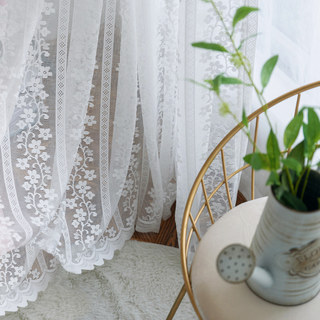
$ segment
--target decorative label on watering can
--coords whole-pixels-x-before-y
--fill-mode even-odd
[[[300,248],[293,248],[287,253],[278,256],[277,260],[281,267],[287,271],[290,275],[295,276],[299,276],[305,278],[314,277],[320,273],[320,239],[317,239]]]

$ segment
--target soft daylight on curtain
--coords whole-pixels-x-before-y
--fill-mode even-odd
[[[192,48],[191,42],[206,41],[223,43],[229,45],[220,21],[206,0],[0,0],[0,297],[0,315],[26,305],[29,300],[35,300],[39,291],[44,290],[58,265],[73,273],[80,273],[113,258],[115,250],[120,249],[136,230],[142,232],[158,232],[161,221],[171,215],[170,207],[176,200],[176,226],[179,234],[186,199],[195,177],[209,153],[235,124],[233,119],[222,117],[219,113],[218,102],[212,92],[193,84],[223,72],[246,81],[245,77],[222,53]],[[264,56],[279,53],[279,70],[273,91],[266,92],[268,99],[286,91],[288,87],[276,92],[290,77],[292,88],[306,83],[310,69],[314,70],[317,50],[306,49],[306,37],[296,28],[291,29],[282,23],[289,1],[263,1],[261,17],[253,14],[237,26],[235,36],[238,41],[263,30],[265,25],[272,25],[273,35],[261,36],[257,43],[254,37],[244,43],[243,50],[253,65],[265,60]],[[242,106],[246,106],[248,114],[253,105],[250,92],[240,86],[230,86],[222,89],[235,114],[241,119]],[[245,137],[240,136],[225,149],[227,172],[239,167],[247,145]],[[254,0],[221,0],[215,2],[230,25],[235,9],[242,5],[253,6],[260,5]],[[304,8],[303,1],[295,0],[297,11],[290,11],[292,21],[308,19],[318,24],[317,15],[319,4],[312,0],[313,10],[306,8],[306,18],[302,19],[298,11]],[[222,178],[222,171],[218,160],[206,174],[205,183],[211,191]],[[228,208],[228,200],[218,193],[213,200],[216,204],[214,215],[219,218]],[[235,203],[239,184],[239,176],[230,181],[231,198]],[[310,32],[307,43],[318,43],[316,32]],[[199,223],[202,231],[206,231],[206,220]]]
[[[152,4],[147,1],[106,1],[96,0],[26,1],[0,1],[0,75],[1,139],[0,198],[0,314],[26,304],[26,300],[35,298],[39,290],[44,289],[58,262],[68,271],[80,273],[82,269],[92,269],[95,264],[102,264],[104,259],[111,259],[115,250],[121,248],[134,231],[157,231],[162,219],[170,215],[170,207],[175,199],[173,150],[176,88],[178,1],[160,1]]]

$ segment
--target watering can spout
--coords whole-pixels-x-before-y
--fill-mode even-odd
[[[221,277],[228,282],[233,283],[240,283],[249,280],[251,284],[256,284],[262,287],[268,288],[272,286],[274,281],[272,275],[265,269],[256,265],[254,253],[248,248],[240,244],[232,244],[223,249],[218,256],[217,261],[217,269]]]
[[[274,281],[271,275],[266,269],[256,266],[254,269],[252,274],[249,279],[250,279],[250,282],[255,283],[263,287],[268,288],[272,286]]]

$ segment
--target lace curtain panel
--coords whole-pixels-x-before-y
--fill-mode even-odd
[[[177,64],[177,41],[178,1],[117,1],[83,0],[31,1],[0,1],[1,76],[0,81],[2,121],[1,145],[0,192],[0,314],[26,304],[27,300],[34,300],[38,291],[44,289],[58,261],[66,270],[77,273],[103,263],[103,259],[111,259],[115,250],[120,248],[136,229],[140,231],[158,231],[161,220],[170,215],[170,207],[175,199],[173,145],[177,75],[174,69]]]
[[[219,101],[213,93],[188,81],[179,81],[179,95],[177,121],[177,156],[176,160],[177,176],[177,189],[176,222],[178,233],[180,232],[183,213],[190,190],[199,171],[210,153],[223,138],[237,123],[230,117],[224,117],[219,114]],[[202,41],[222,43],[227,49],[231,49],[222,24],[219,18],[211,6],[203,1],[182,1],[179,34],[180,44],[179,49],[182,62],[180,66],[180,73],[183,79],[194,79],[198,81],[212,78],[221,73],[225,73],[230,76],[239,78],[246,82],[245,75],[237,69],[233,65],[222,53],[191,48],[190,43],[198,41]],[[241,118],[242,106],[246,106],[248,115],[251,109],[251,90],[237,86],[222,86],[222,93],[239,119]],[[246,137],[239,135],[224,149],[226,161],[226,172],[232,173],[243,164],[242,156],[246,150],[247,142]],[[230,1],[216,1],[217,7],[225,18],[228,26],[232,26],[232,19],[237,8],[241,6],[257,6],[257,0],[232,0]],[[214,190],[224,179],[221,158],[211,164],[204,179],[204,181],[208,194]],[[257,17],[254,13],[236,29],[235,38],[239,41],[257,32]],[[211,200],[213,213],[216,219],[220,218],[229,208],[228,200],[223,190],[217,192]],[[243,51],[254,66],[255,42],[253,38],[244,43]],[[236,201],[240,174],[229,180],[230,193],[233,205]],[[202,215],[198,226],[203,234],[211,224],[209,216]],[[194,202],[193,212],[197,212],[204,200],[199,193]]]
[[[203,1],[156,0],[0,0],[0,205],[0,315],[26,305],[28,300],[35,300],[38,292],[45,289],[59,262],[68,271],[77,273],[103,263],[103,259],[111,259],[115,250],[120,249],[136,230],[143,232],[158,231],[162,219],[169,218],[172,202],[177,199],[177,230],[179,231],[186,198],[192,182],[208,153],[234,124],[230,119],[220,119],[213,95],[185,81],[189,78],[199,80],[225,70],[231,75],[242,77],[223,56],[192,49],[189,43],[203,40],[226,41],[217,17]],[[235,162],[242,162],[239,150],[245,150],[246,142],[238,140],[227,152],[227,169],[232,170]],[[240,112],[243,101],[249,104],[249,96],[243,90],[227,90],[231,104]],[[219,8],[231,19],[236,7],[254,2],[241,0],[218,1]],[[257,22],[253,20],[236,31],[239,39],[255,31]],[[221,168],[215,167],[207,176],[206,182],[211,189],[220,177]],[[218,216],[227,209],[227,200],[220,196]],[[238,180],[231,184],[232,197],[235,202]],[[248,55],[253,58],[254,41],[247,44]]]

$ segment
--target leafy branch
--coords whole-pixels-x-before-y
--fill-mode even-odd
[[[226,34],[230,42],[230,47],[229,51],[224,45],[217,43],[203,42],[196,42],[191,45],[194,47],[219,52],[230,56],[230,60],[237,69],[242,69],[247,77],[248,81],[244,82],[240,79],[227,76],[223,73],[217,75],[212,79],[207,79],[201,85],[215,92],[221,105],[219,110],[222,115],[231,115],[238,122],[240,122],[236,115],[231,109],[229,105],[222,97],[220,88],[224,85],[241,85],[253,88],[259,101],[260,105],[264,108],[264,112],[270,129],[269,135],[267,140],[266,153],[261,152],[251,137],[250,130],[247,117],[244,108],[242,112],[242,118],[243,130],[247,136],[251,144],[255,146],[254,152],[245,156],[244,160],[248,163],[256,170],[269,170],[270,174],[266,184],[271,185],[277,199],[285,205],[298,210],[307,211],[307,205],[303,202],[312,165],[312,159],[317,149],[319,149],[320,131],[320,121],[314,107],[303,107],[295,117],[290,122],[286,128],[284,134],[284,145],[287,152],[281,152],[279,146],[278,140],[267,112],[268,106],[264,97],[264,91],[269,83],[272,74],[278,60],[278,54],[272,57],[266,61],[261,70],[260,76],[261,88],[260,90],[253,79],[251,63],[241,50],[245,42],[252,38],[257,36],[257,34],[251,35],[241,40],[237,45],[234,36],[238,23],[247,17],[251,13],[260,10],[254,7],[243,6],[237,9],[234,15],[231,28],[228,27],[221,13],[213,0],[202,0],[211,4],[215,12],[219,18]],[[302,128],[304,139],[292,149]],[[306,111],[308,121],[304,123],[304,114]]]

